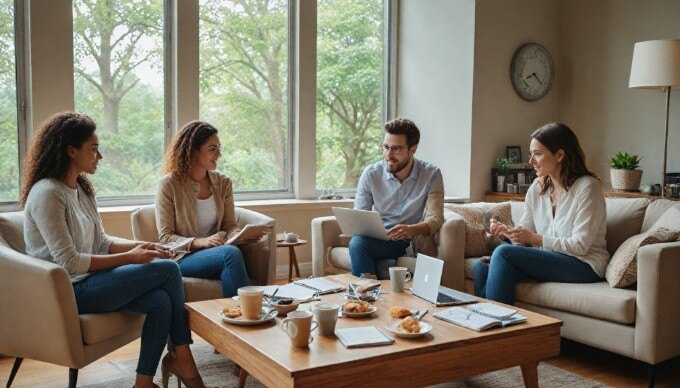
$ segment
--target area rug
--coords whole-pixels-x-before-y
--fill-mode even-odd
[[[192,345],[192,351],[198,367],[206,385],[218,387],[237,387],[238,378],[232,374],[233,362],[221,354],[214,354],[211,346],[205,342],[200,342]],[[515,367],[460,380],[452,381],[434,386],[438,388],[487,388],[524,387],[520,367]],[[582,388],[608,387],[601,383],[584,378],[576,374],[545,363],[539,363],[538,369],[539,387],[559,387]],[[129,372],[129,378],[114,380],[104,383],[83,386],[94,388],[133,387],[134,383],[136,360],[123,362],[112,362],[118,369],[125,372]],[[260,388],[265,386],[251,376],[247,376],[246,387],[251,388]],[[154,381],[160,384],[160,366]],[[170,386],[175,388],[177,381],[171,376]]]

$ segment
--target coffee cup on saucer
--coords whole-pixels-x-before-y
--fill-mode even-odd
[[[262,305],[264,290],[262,287],[250,286],[238,288],[237,292],[239,297],[239,303],[243,318],[247,320],[257,320],[260,316]]]

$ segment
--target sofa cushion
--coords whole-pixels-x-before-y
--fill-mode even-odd
[[[645,245],[667,242],[676,241],[680,235],[680,231],[673,231],[664,227],[660,227],[631,237],[623,243],[612,257],[607,267],[605,276],[607,280],[612,287],[627,287],[637,282],[637,255],[639,248]]]
[[[517,282],[516,289],[516,300],[535,305],[564,311],[619,323],[631,324],[635,322],[636,290],[612,288],[607,282],[589,283],[580,284],[547,282],[541,283],[529,280]],[[479,258],[465,259],[465,279],[472,279],[472,267]]]
[[[523,202],[515,201],[511,201],[510,204],[513,224],[517,224],[521,219],[523,215],[524,211],[525,203]]]
[[[649,200],[642,198],[606,198],[607,218],[607,229],[606,238],[607,248],[610,254],[614,254],[622,243],[631,237],[640,233],[641,227],[645,216],[645,212],[649,204]]]
[[[659,199],[654,201],[648,206],[640,232],[644,233],[652,228],[652,227],[666,211],[672,207],[679,208],[680,210],[680,202],[663,199]]]
[[[345,247],[335,247],[330,250],[327,262],[334,267],[346,271],[351,271],[351,263],[349,251],[349,248]],[[400,266],[407,267],[409,271],[413,273],[415,269],[415,258],[411,257],[404,256],[397,259],[396,266]]]
[[[21,253],[25,253],[25,245],[23,233],[23,222],[24,218],[22,210],[21,212],[14,212],[0,213],[0,235],[9,247],[14,250]]]
[[[483,255],[487,253],[487,248],[486,233],[484,223],[484,208],[483,204],[470,204],[460,205],[446,204],[447,208],[463,217],[465,221],[465,242],[464,253],[465,257],[474,257]]]
[[[145,318],[145,314],[132,314],[120,312],[112,312],[100,314],[85,314],[79,315],[80,324],[82,333],[83,342],[88,345],[92,345],[103,341],[128,331],[133,330],[138,330],[141,334],[141,328]]]
[[[186,302],[191,302],[215,299],[223,298],[222,293],[220,280],[219,280],[185,277],[183,279],[184,283],[185,299]]]

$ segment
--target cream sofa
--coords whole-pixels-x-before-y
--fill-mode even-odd
[[[680,271],[680,241],[641,247],[638,257],[638,282],[635,287],[620,289],[611,287],[606,281],[590,284],[540,283],[529,281],[519,282],[516,287],[516,306],[561,319],[564,323],[561,333],[563,337],[642,361],[650,365],[650,378],[653,383],[653,365],[680,355]],[[680,203],[667,200],[657,200],[650,203],[647,199],[607,198],[607,247],[611,255],[628,237],[647,231],[662,214],[672,206],[680,207]],[[480,258],[467,258],[459,255],[453,259],[464,263],[465,271],[458,276],[465,279],[465,291],[473,293],[472,265]],[[512,220],[516,223],[522,215],[524,202],[512,202]],[[457,215],[456,235],[464,234],[465,225],[461,217]],[[459,240],[454,244],[464,246],[465,241]]]
[[[23,235],[23,212],[0,213],[0,354],[17,357],[7,384],[9,388],[24,358],[46,362],[70,368],[69,387],[75,387],[79,369],[140,337],[145,316],[118,312],[99,314],[78,314],[73,288],[66,270],[56,264],[25,255],[25,247]],[[248,271],[256,284],[267,284],[274,281],[276,258],[275,239],[266,237],[262,241],[244,248]],[[185,278],[185,292],[188,301],[222,298],[219,281]],[[153,207],[144,207],[137,212],[136,235],[151,240],[157,240]],[[247,223],[267,223],[273,225],[273,219],[248,210],[236,208],[239,225]],[[151,219],[144,217],[150,211]]]
[[[312,220],[312,254],[313,276],[322,276],[335,273],[342,273],[350,271],[350,258],[348,244],[349,238],[342,236],[339,225],[334,215],[325,217],[319,217]],[[455,259],[464,255],[464,245],[454,243],[465,239],[465,228],[461,229],[455,226],[461,221],[454,212],[444,211],[445,221],[440,230],[435,236],[438,252],[436,256],[444,261],[444,266],[441,284],[456,289],[463,289],[464,279],[459,275],[463,273],[463,261]],[[407,267],[412,273],[415,268],[415,257],[400,257],[397,261],[397,265]]]

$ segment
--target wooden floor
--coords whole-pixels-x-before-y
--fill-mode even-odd
[[[568,370],[585,377],[594,380],[616,387],[647,387],[647,369],[644,364],[627,358],[567,340],[563,340],[561,355],[546,361],[552,365]],[[120,370],[115,366],[115,362],[136,360],[139,349],[139,341],[136,341],[84,368],[79,373],[78,385],[98,383],[126,377],[128,372]],[[66,368],[30,360],[25,359],[12,387],[66,387],[68,382],[68,369]],[[680,387],[680,356],[657,366],[656,377],[656,387],[663,388]],[[14,358],[0,358],[0,386],[5,386],[8,377],[11,370]],[[202,339],[194,337],[198,342]]]

